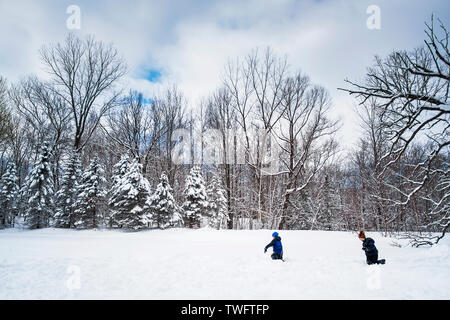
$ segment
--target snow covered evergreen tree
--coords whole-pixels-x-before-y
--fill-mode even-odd
[[[130,163],[130,159],[128,155],[123,155],[119,161],[119,162],[114,165],[113,168],[112,184],[108,192],[108,200],[109,198],[108,205],[109,208],[108,213],[108,225],[111,229],[114,225],[114,221],[113,216],[115,211],[112,207],[113,203],[109,200],[111,199],[111,195],[117,193],[121,186],[122,180],[124,176],[128,171]]]
[[[13,162],[9,162],[7,166],[6,170],[2,177],[0,181],[0,228],[9,227],[14,225],[14,219],[17,213],[17,205],[19,193],[18,178],[15,164]]]
[[[215,175],[212,180],[209,186],[207,191],[209,206],[209,226],[218,230],[222,228],[227,226],[227,221],[229,220],[228,211],[227,200],[225,194],[225,190],[223,189],[218,177]]]
[[[106,181],[103,175],[103,170],[100,165],[98,157],[94,157],[91,162],[88,168],[84,173],[80,184],[78,185],[77,190],[78,195],[74,207],[74,226],[77,228],[84,229],[97,228],[102,225],[104,217],[105,197],[106,193],[104,187]]]
[[[74,221],[73,222],[74,207],[78,194],[78,184],[80,183],[82,175],[81,163],[77,152],[73,151],[65,166],[64,173],[62,177],[60,190],[56,194],[56,204],[55,227],[67,228],[73,227]]]
[[[109,205],[111,212],[111,217],[113,225],[123,228],[137,230],[147,227],[150,222],[151,224],[150,201],[150,185],[147,179],[142,174],[141,165],[136,160],[132,160],[128,165],[128,171],[121,177],[115,177],[114,191],[113,189],[109,200]]]
[[[185,201],[183,204],[183,218],[185,226],[192,228],[195,226],[200,227],[202,217],[208,215],[208,201],[207,194],[204,181],[199,167],[195,166],[190,170],[190,172],[186,179],[184,195],[185,195]]]
[[[167,177],[165,173],[162,173],[160,180],[160,182],[157,187],[155,193],[151,196],[150,207],[153,219],[153,222],[157,223],[158,228],[164,229],[168,227],[175,226],[179,225],[182,221],[180,213],[180,208],[176,203],[174,198],[172,194],[173,191],[170,185]]]
[[[128,155],[123,155],[125,156],[122,156],[118,163],[114,165],[113,170],[113,183],[115,183],[120,182],[123,177],[129,170],[129,166],[131,162],[131,161]]]
[[[22,194],[24,214],[24,223],[31,229],[36,229],[48,227],[53,214],[54,206],[54,186],[52,172],[50,164],[50,150],[47,144],[44,144],[41,149],[41,152],[33,168],[27,176],[22,189]]]

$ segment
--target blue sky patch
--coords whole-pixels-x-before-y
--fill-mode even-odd
[[[161,79],[162,75],[161,71],[154,69],[146,69],[148,70],[143,70],[143,76],[141,77],[151,82],[159,82]]]

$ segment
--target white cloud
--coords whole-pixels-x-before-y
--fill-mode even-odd
[[[349,146],[356,141],[358,128],[353,110],[354,100],[335,88],[345,86],[344,78],[359,79],[364,75],[366,67],[372,63],[374,54],[384,55],[394,49],[407,49],[422,44],[424,21],[428,19],[433,11],[448,22],[449,4],[446,0],[417,1],[401,0],[396,1],[336,0],[311,1],[277,0],[222,1],[147,1],[143,0],[123,1],[50,1],[0,0],[0,73],[13,82],[30,73],[42,73],[39,62],[38,49],[48,42],[62,41],[69,30],[65,27],[67,18],[66,7],[72,4],[80,5],[82,17],[82,28],[79,35],[93,34],[100,40],[114,43],[127,62],[130,72],[123,83],[149,96],[167,84],[176,84],[184,91],[192,105],[198,104],[200,98],[210,93],[220,84],[220,74],[228,58],[243,57],[253,48],[270,46],[280,55],[286,55],[292,70],[300,69],[311,77],[312,82],[324,85],[330,92],[334,102],[333,115],[343,119],[344,125],[341,134],[344,145]],[[373,3],[381,8],[381,30],[368,30],[366,26],[366,8]],[[140,68],[162,70],[163,83],[154,84],[138,77]]]

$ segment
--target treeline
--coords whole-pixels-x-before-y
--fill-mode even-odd
[[[28,228],[35,229],[50,227],[83,229],[104,228],[121,228],[133,230],[148,228],[162,228],[188,226],[192,228],[207,225],[217,229],[224,228],[228,219],[224,192],[217,178],[213,178],[210,184],[206,186],[199,168],[193,166],[186,178],[184,196],[185,201],[181,206],[176,203],[166,174],[162,173],[157,187],[153,191],[149,182],[142,173],[142,165],[125,155],[114,167],[111,183],[107,183],[98,156],[93,157],[87,168],[83,171],[78,152],[73,151],[64,165],[64,172],[60,180],[60,189],[56,191],[51,165],[51,154],[49,146],[45,143],[36,162],[20,188],[17,182],[18,178],[14,163],[10,162],[2,179],[3,193],[3,226],[13,226],[18,215],[23,216],[23,221]]]
[[[132,90],[125,94],[118,81],[126,74],[126,65],[115,49],[93,38],[80,39],[71,34],[64,42],[43,47],[40,52],[41,62],[49,77],[43,80],[33,76],[8,86],[5,79],[0,79],[0,135],[2,162],[0,226],[12,226],[17,216],[23,217],[29,227],[106,228],[198,227],[207,224],[217,228],[250,228],[345,230],[363,229],[407,234],[418,245],[436,243],[445,233],[449,224],[449,79],[448,33],[441,21],[437,31],[433,19],[427,26],[425,45],[411,51],[397,51],[384,58],[377,57],[361,83],[347,82],[349,87],[342,89],[357,97],[359,121],[364,133],[352,150],[343,151],[335,137],[342,124],[330,117],[332,99],[325,88],[312,82],[308,76],[289,67],[286,59],[276,56],[270,48],[264,51],[254,50],[246,57],[230,60],[221,76],[222,85],[194,108],[188,110],[186,99],[175,86],[154,97],[146,97]],[[440,232],[437,236],[426,232]]]

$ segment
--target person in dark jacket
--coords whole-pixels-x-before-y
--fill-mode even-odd
[[[364,250],[366,255],[366,261],[368,265],[375,264],[384,264],[385,260],[384,259],[380,260],[378,260],[378,251],[375,245],[375,241],[374,240],[370,238],[366,238],[365,234],[362,230],[358,235],[359,239],[363,242],[363,245],[362,250]]]
[[[264,252],[265,253],[266,253],[268,248],[273,247],[273,253],[271,256],[272,259],[275,260],[279,259],[283,260],[283,249],[281,241],[281,238],[277,232],[275,232],[272,234],[273,240],[265,247]]]

